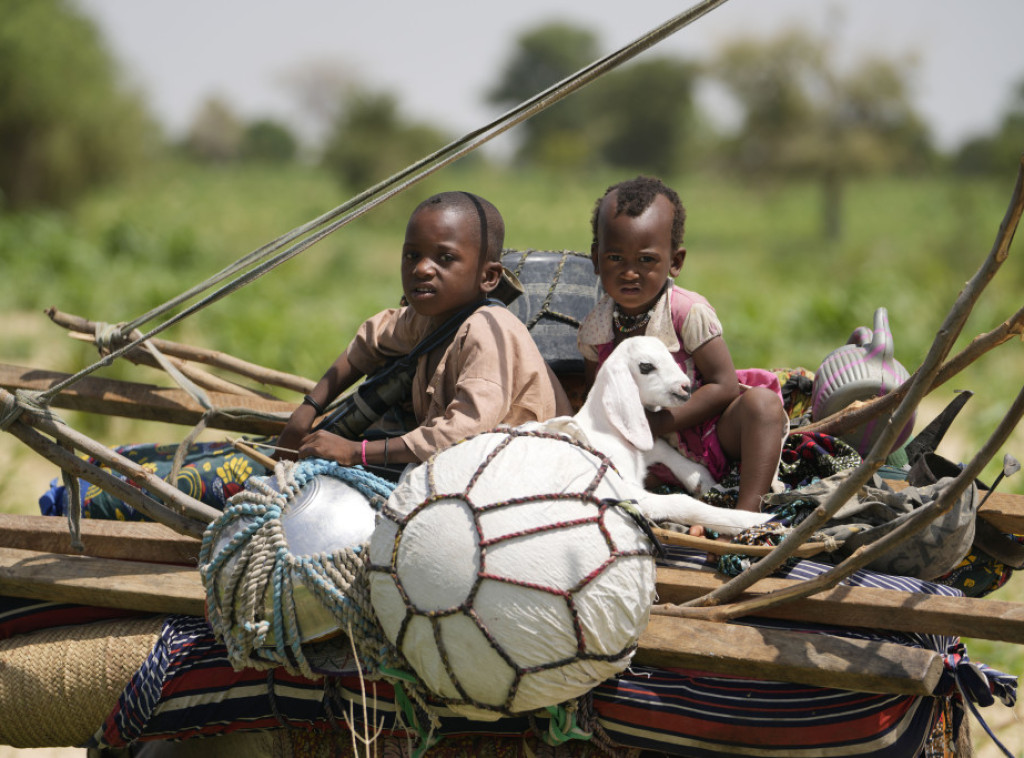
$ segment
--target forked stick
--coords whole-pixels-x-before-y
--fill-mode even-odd
[[[684,605],[691,607],[717,606],[733,600],[759,580],[769,575],[785,562],[808,538],[831,518],[843,504],[852,499],[882,465],[896,439],[933,383],[944,360],[985,287],[1009,255],[1009,247],[1024,208],[1024,155],[1019,161],[1016,181],[1010,202],[990,253],[974,275],[965,285],[940,328],[926,357],[913,377],[905,383],[906,394],[861,464],[842,481],[824,503],[807,516],[771,554],[751,565],[742,573],[721,587]]]

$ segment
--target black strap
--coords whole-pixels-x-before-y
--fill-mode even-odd
[[[316,426],[314,430],[323,429],[351,439],[356,439],[388,410],[409,396],[418,359],[450,339],[468,317],[484,306],[505,306],[501,301],[488,298],[467,307],[453,315],[425,337],[406,355],[395,357],[338,402],[335,409]]]

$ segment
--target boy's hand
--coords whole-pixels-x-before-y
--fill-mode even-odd
[[[362,463],[361,443],[349,440],[342,437],[323,430],[319,430],[303,437],[299,450],[299,459],[313,457],[333,460],[344,466],[354,466]]]
[[[302,404],[293,412],[275,444],[279,447],[293,450],[299,448],[302,441],[308,434],[316,417],[316,412],[312,407],[306,404]],[[295,460],[294,454],[277,451],[274,456],[279,459]]]

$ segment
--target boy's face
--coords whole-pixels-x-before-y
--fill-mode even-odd
[[[428,206],[413,214],[407,226],[403,248],[401,269],[403,292],[408,303],[421,315],[446,318],[483,297],[497,286],[502,271],[499,262],[483,262],[478,219],[457,208],[438,206]]]
[[[600,277],[603,288],[625,314],[638,315],[650,309],[660,294],[667,279],[677,277],[685,258],[685,248],[672,249],[671,232],[674,213],[672,203],[662,195],[657,195],[653,203],[639,216],[631,217],[624,213],[615,216],[616,193],[612,192],[603,200],[599,218],[597,243],[592,246],[591,255],[595,271]]]

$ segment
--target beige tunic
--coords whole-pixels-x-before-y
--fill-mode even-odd
[[[451,341],[419,359],[412,388],[413,411],[419,426],[401,437],[420,460],[471,435],[489,430],[500,424],[516,425],[572,413],[569,402],[556,377],[544,361],[525,325],[505,307],[485,306],[473,313],[460,327]],[[440,321],[420,316],[411,308],[385,310],[364,322],[347,350],[350,365],[368,375],[381,367],[391,358],[409,353]]]

